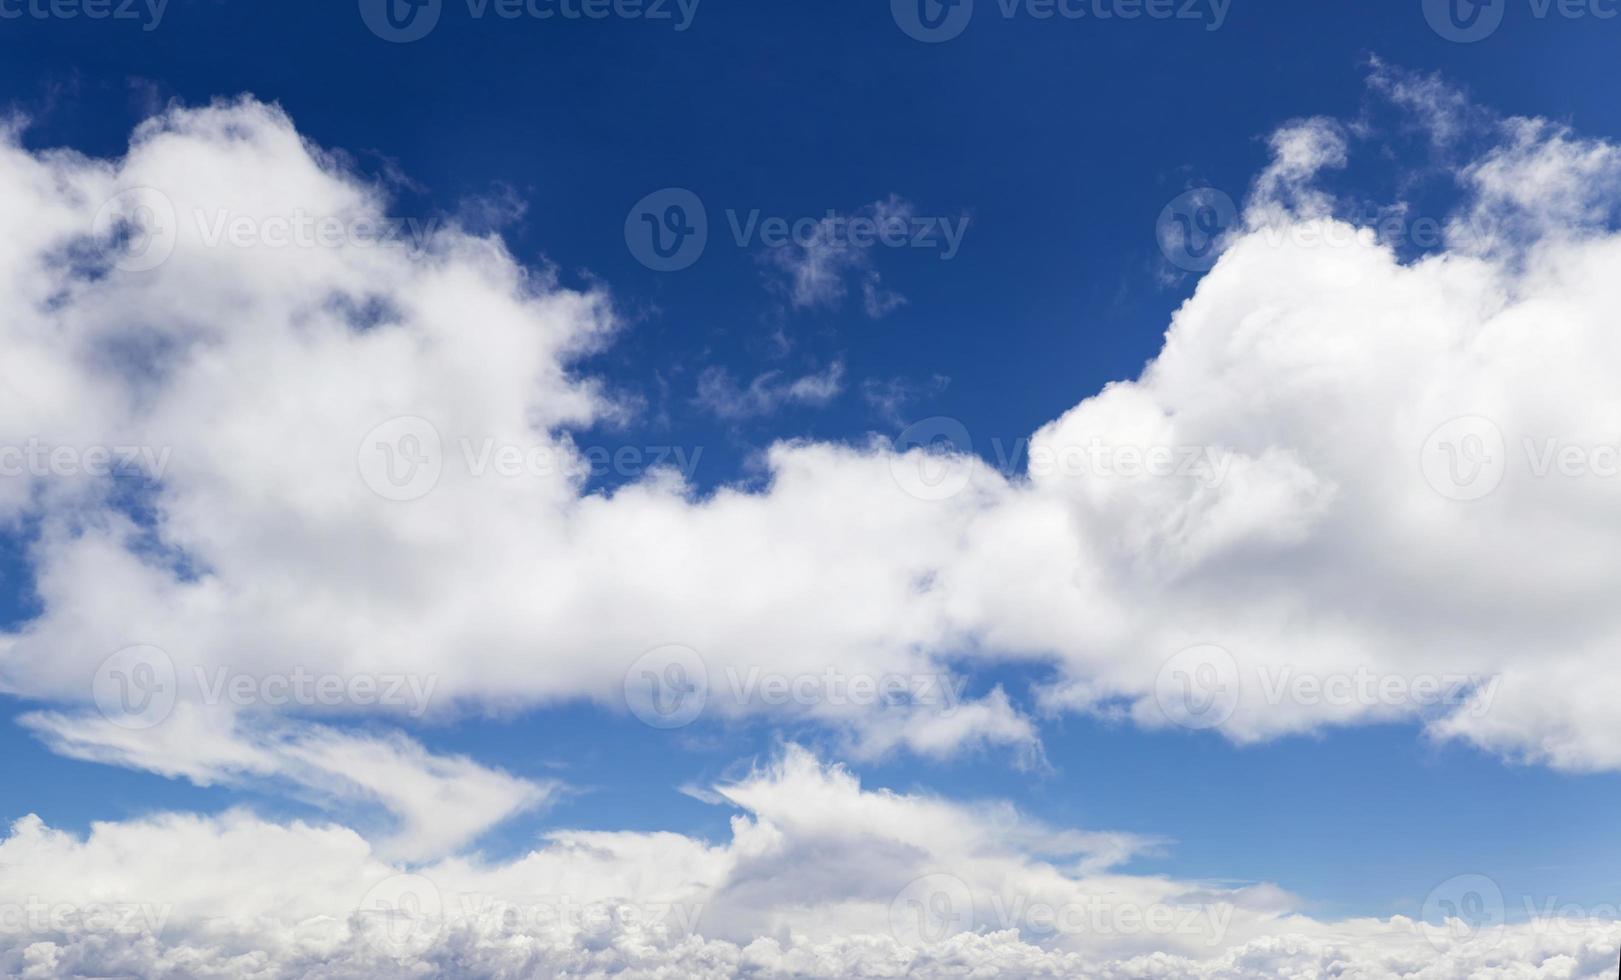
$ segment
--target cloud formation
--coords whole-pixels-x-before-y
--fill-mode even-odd
[[[1405,261],[1370,232],[1342,223],[1312,176],[1347,164],[1368,136],[1322,119],[1285,125],[1224,255],[1172,321],[1163,350],[1139,379],[1110,386],[1034,434],[1028,472],[1014,476],[920,446],[781,443],[768,452],[769,486],[697,496],[668,470],[607,495],[585,495],[568,430],[620,409],[570,363],[618,329],[606,294],[572,291],[512,260],[499,239],[441,226],[417,240],[378,244],[387,202],[300,137],[279,109],[242,100],[170,112],[143,125],[120,161],[24,150],[11,135],[0,156],[9,237],[0,257],[7,307],[3,439],[24,471],[0,483],[0,516],[27,528],[42,613],[0,639],[0,684],[21,695],[83,705],[102,657],[135,643],[153,643],[176,661],[182,700],[198,699],[187,678],[222,665],[258,675],[312,665],[346,676],[389,670],[438,680],[435,709],[587,698],[622,705],[627,668],[647,651],[673,642],[697,650],[712,674],[818,675],[831,664],[852,677],[952,676],[995,658],[1046,664],[1058,673],[1039,703],[1166,724],[1164,667],[1184,648],[1209,643],[1231,654],[1235,703],[1220,732],[1243,742],[1330,725],[1408,718],[1504,753],[1578,769],[1617,765],[1602,658],[1617,628],[1602,591],[1615,480],[1603,474],[1619,435],[1607,426],[1615,238],[1618,151],[1543,120],[1495,120],[1489,143],[1455,173],[1466,193],[1453,217],[1504,229]],[[938,751],[982,741],[1031,747],[1037,731],[1016,700],[995,692],[952,721],[926,707],[712,697],[714,718],[772,710],[823,720],[861,744]],[[1491,704],[1277,693],[1284,669],[1325,678],[1498,680]],[[1447,466],[1498,466],[1501,485],[1476,500],[1445,483]],[[95,447],[146,449],[112,476],[87,476]],[[767,401],[826,393],[836,376],[760,387]],[[501,472],[468,444],[556,464]],[[390,483],[429,442],[427,490]]]
[[[503,864],[455,857],[409,871],[378,858],[361,837],[343,827],[269,823],[239,811],[213,818],[173,815],[97,825],[82,839],[25,817],[0,844],[0,863],[9,870],[0,906],[29,929],[0,931],[0,970],[25,978],[68,974],[214,977],[365,977],[427,971],[466,977],[533,975],[653,977],[1063,976],[1220,978],[1261,975],[1478,976],[1511,963],[1531,976],[1589,977],[1610,971],[1621,924],[1568,916],[1474,930],[1398,917],[1323,923],[1299,913],[1295,898],[1266,884],[1241,887],[1124,874],[1116,866],[1161,843],[1128,835],[1054,829],[1031,821],[1008,806],[864,789],[853,775],[789,745],[778,760],[713,791],[716,801],[736,808],[729,841],[715,845],[676,834],[555,831],[537,849]]]
[[[785,440],[766,453],[767,485],[700,493],[673,470],[591,494],[569,432],[622,410],[576,363],[620,330],[607,292],[574,290],[513,260],[500,239],[449,225],[392,241],[382,194],[302,138],[281,110],[247,99],[169,112],[142,125],[118,161],[25,149],[14,132],[0,138],[0,342],[0,521],[25,540],[40,611],[0,636],[0,690],[49,704],[24,721],[58,752],[194,780],[285,784],[343,813],[361,801],[385,811],[387,832],[177,816],[103,827],[81,842],[25,820],[6,843],[8,869],[82,862],[85,882],[132,850],[154,856],[130,892],[165,896],[159,856],[220,850],[233,869],[171,899],[183,911],[250,883],[240,902],[152,943],[75,935],[8,947],[7,972],[364,975],[377,951],[348,917],[367,889],[420,860],[438,889],[521,897],[589,876],[614,897],[697,896],[718,915],[698,937],[619,923],[598,932],[439,933],[420,954],[469,975],[546,971],[833,976],[867,968],[948,976],[971,963],[1025,975],[1240,975],[1260,971],[1416,972],[1436,956],[1422,929],[1392,922],[1313,923],[1273,888],[1223,889],[1108,871],[1138,840],[1057,833],[921,799],[862,792],[848,776],[793,755],[772,774],[715,791],[748,812],[725,847],[667,835],[563,835],[510,869],[447,856],[557,789],[341,724],[354,713],[402,723],[416,711],[387,702],[220,702],[205,682],[223,668],[253,679],[314,670],[335,678],[432,677],[432,714],[589,700],[658,724],[755,718],[814,723],[854,759],[905,751],[941,758],[977,746],[1038,759],[1042,712],[1084,711],[1157,730],[1184,726],[1245,743],[1340,725],[1403,721],[1511,758],[1578,771],[1621,768],[1614,583],[1620,404],[1615,389],[1621,151],[1545,120],[1495,119],[1452,175],[1463,193],[1440,246],[1414,258],[1343,218],[1321,174],[1350,165],[1378,134],[1320,119],[1285,125],[1219,260],[1170,323],[1163,348],[1139,378],[1107,386],[1034,433],[1026,472],[1010,475],[957,451],[972,435],[953,420],[928,420],[860,446]],[[1223,939],[1037,934],[980,918],[980,899],[1009,884],[1048,903],[1082,902],[1095,885],[1155,907],[1226,909]],[[944,867],[971,892],[975,926],[934,943],[873,935],[873,917],[930,867]],[[1613,922],[1573,935],[1509,927],[1500,948],[1552,975],[1596,974]],[[140,643],[162,652],[172,709],[150,724],[131,724],[100,693],[156,675],[106,671],[109,657]],[[965,694],[980,667],[1038,666],[1048,678],[1029,699],[1001,687]],[[1497,968],[1505,955],[1464,943],[1443,946],[1437,977]],[[315,854],[326,862],[306,898],[275,891]],[[1410,107],[1442,96],[1414,82],[1397,101]]]

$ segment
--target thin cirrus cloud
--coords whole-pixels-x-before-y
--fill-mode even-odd
[[[741,384],[725,367],[711,366],[699,376],[695,401],[703,409],[724,420],[735,421],[769,416],[786,407],[817,407],[826,405],[843,393],[845,368],[843,361],[835,360],[824,369],[796,377],[787,377],[780,371],[769,371],[758,375],[746,385]]]
[[[894,194],[847,215],[830,214],[816,223],[813,233],[762,253],[761,260],[775,277],[773,284],[787,296],[794,310],[841,308],[854,286],[858,285],[863,313],[871,319],[879,319],[906,304],[905,296],[886,286],[874,263],[875,244],[857,241],[845,230],[852,219],[871,223],[877,228],[904,229],[903,235],[911,241],[916,216],[914,205]],[[948,249],[955,256],[956,245],[944,240],[936,244],[931,238],[929,245]],[[940,228],[951,228],[948,222],[940,222]]]

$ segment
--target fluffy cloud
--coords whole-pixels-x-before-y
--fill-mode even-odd
[[[171,111],[143,125],[119,161],[25,150],[14,133],[0,141],[0,301],[0,448],[0,518],[26,536],[41,612],[0,637],[0,689],[58,705],[28,722],[61,752],[199,780],[283,779],[332,801],[375,800],[400,824],[384,846],[419,859],[459,848],[490,823],[544,798],[548,789],[401,741],[346,738],[322,718],[357,703],[215,704],[205,689],[220,668],[255,679],[312,670],[340,679],[386,675],[434,679],[434,713],[579,700],[655,710],[654,722],[755,715],[825,724],[856,756],[903,750],[939,756],[976,744],[1038,752],[1039,725],[1007,690],[964,698],[961,679],[983,664],[1018,660],[1051,671],[1038,703],[1165,727],[1178,721],[1248,742],[1329,726],[1404,719],[1503,754],[1578,770],[1618,767],[1620,679],[1607,666],[1621,627],[1607,584],[1616,580],[1617,311],[1621,153],[1543,120],[1497,120],[1457,178],[1465,194],[1455,218],[1500,229],[1413,258],[1340,219],[1317,175],[1352,163],[1372,134],[1319,119],[1285,126],[1226,251],[1172,321],[1161,352],[1138,379],[1108,386],[1034,434],[1028,472],[1009,478],[979,460],[922,446],[951,423],[915,426],[897,446],[783,442],[768,452],[769,485],[700,495],[669,470],[606,494],[587,494],[569,431],[620,409],[572,364],[618,329],[606,294],[571,290],[513,260],[498,238],[444,226],[412,242],[378,241],[387,202],[270,107],[248,100]],[[87,716],[108,656],[138,643],[161,650],[177,708],[149,727]],[[183,726],[203,716],[226,740],[202,749]],[[1277,956],[1328,955],[1323,935]],[[426,819],[447,803],[468,813],[452,826]]]
[[[362,838],[343,827],[269,823],[237,811],[213,819],[173,815],[96,826],[82,839],[25,818],[0,843],[0,865],[6,866],[0,969],[23,978],[70,974],[213,977],[367,977],[379,975],[705,977],[969,976],[1231,977],[1265,975],[1582,977],[1608,975],[1621,925],[1571,916],[1474,930],[1401,918],[1319,922],[1297,912],[1294,898],[1269,886],[1234,887],[1123,874],[1112,866],[1157,843],[1126,835],[1058,830],[1032,822],[1004,804],[975,804],[864,789],[853,775],[790,746],[777,761],[735,783],[714,787],[715,799],[737,808],[729,842],[713,844],[673,834],[557,831],[532,852],[504,863],[455,858],[407,872],[378,858]]]

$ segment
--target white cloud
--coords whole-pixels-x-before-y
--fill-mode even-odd
[[[727,369],[717,366],[708,368],[699,376],[697,403],[721,419],[738,420],[771,415],[785,406],[825,406],[843,391],[844,364],[840,361],[833,361],[824,370],[789,379],[779,371],[768,371],[757,376],[745,387],[740,385]]]
[[[851,235],[848,227],[852,219],[885,229],[886,240],[895,228],[904,229],[903,236],[911,236],[915,212],[911,203],[893,195],[857,210],[852,216],[829,215],[818,222],[812,235],[767,250],[762,256],[767,265],[783,275],[785,288],[793,309],[836,308],[842,305],[850,289],[848,280],[855,278],[860,280],[863,310],[869,318],[878,319],[905,304],[905,297],[883,285],[880,273],[873,266],[873,233],[867,232],[865,240]]]
[[[417,248],[208,244],[209,220],[236,215],[261,231],[294,212],[376,221],[386,212],[377,192],[305,142],[278,109],[246,101],[172,112],[141,127],[126,158],[107,162],[0,143],[0,290],[6,358],[0,362],[0,446],[135,446],[170,450],[161,479],[149,483],[47,472],[0,479],[0,520],[30,522],[41,615],[0,638],[0,689],[65,706],[45,730],[58,748],[192,779],[328,772],[400,816],[414,854],[452,847],[530,798],[531,788],[390,744],[382,758],[422,783],[400,800],[356,774],[378,759],[370,743],[342,753],[229,741],[230,758],[209,758],[165,726],[110,741],[59,721],[88,704],[102,658],[137,642],[172,656],[182,705],[201,703],[195,672],[223,665],[254,676],[312,666],[344,677],[390,672],[438,678],[434,709],[543,706],[576,698],[623,706],[627,669],[647,651],[677,643],[699,653],[709,673],[707,717],[823,722],[857,755],[902,749],[938,756],[975,744],[1039,753],[1037,724],[1003,691],[948,705],[813,696],[774,704],[728,686],[735,675],[947,679],[996,660],[1043,664],[1058,675],[1042,702],[1166,727],[1162,665],[1184,647],[1213,643],[1229,651],[1236,700],[1219,733],[1243,742],[1338,725],[1405,719],[1506,754],[1574,769],[1615,768],[1621,683],[1607,667],[1621,624],[1604,583],[1615,581],[1616,477],[1535,471],[1548,439],[1593,461],[1621,438],[1613,374],[1621,240],[1609,230],[1615,150],[1537,121],[1504,122],[1504,140],[1459,172],[1472,196],[1460,213],[1515,216],[1513,249],[1450,249],[1409,263],[1340,224],[1312,175],[1350,162],[1350,143],[1319,119],[1283,131],[1241,232],[1171,323],[1164,348],[1139,379],[1109,386],[1035,433],[1028,475],[1009,480],[982,463],[913,449],[784,442],[768,451],[769,485],[698,495],[667,470],[606,495],[586,495],[572,466],[507,478],[474,471],[458,449],[463,439],[575,456],[566,432],[617,408],[572,362],[617,329],[605,294],[573,291],[514,262],[499,240],[441,228]],[[173,253],[149,271],[127,271],[88,233],[103,202],[135,187],[157,188],[180,220],[151,244]],[[377,428],[403,416],[426,420],[442,443],[437,482],[415,499],[385,499],[367,479]],[[1459,698],[1322,696],[1322,681],[1368,674],[1377,681],[1468,678]],[[1501,487],[1467,502],[1434,483],[1451,463],[1503,465]],[[442,784],[476,801],[479,817],[435,840],[422,827]],[[1431,435],[1460,415],[1489,419],[1502,445],[1435,446]],[[1283,669],[1318,683],[1317,693],[1277,685]],[[1161,449],[1178,472],[1153,476],[1143,462]],[[1457,703],[1494,677],[1490,704]],[[134,494],[154,518],[136,522],[125,509]]]
[[[362,977],[433,972],[472,977],[523,975],[759,977],[921,976],[1208,978],[1274,976],[1583,977],[1609,975],[1621,924],[1567,915],[1454,936],[1403,917],[1322,922],[1299,913],[1295,898],[1269,885],[1227,886],[1121,873],[1113,865],[1157,843],[1128,835],[1062,831],[1035,823],[1004,804],[974,804],[862,788],[854,776],[790,746],[778,761],[714,792],[738,809],[729,840],[717,845],[671,833],[557,831],[531,853],[503,862],[451,858],[407,872],[375,856],[362,838],[343,827],[269,823],[239,811],[212,818],[172,815],[97,825],[81,839],[25,817],[0,844],[0,864],[8,869],[0,899],[13,925],[0,933],[0,971],[24,977],[71,974],[218,977]]]
[[[322,806],[342,811],[379,807],[390,817],[377,846],[386,856],[423,861],[462,848],[488,828],[520,812],[541,806],[561,790],[561,784],[520,779],[457,756],[435,756],[404,736],[356,736],[323,725],[257,723],[230,713],[202,710],[183,702],[165,722],[148,730],[130,730],[100,716],[34,712],[19,719],[57,753],[74,758],[141,769],[203,785],[238,785],[250,779],[277,780]]]

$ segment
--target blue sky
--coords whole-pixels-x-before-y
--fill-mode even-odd
[[[20,146],[120,157],[136,124],[171,104],[195,106],[245,93],[282,107],[308,143],[344,154],[343,168],[387,191],[394,217],[500,234],[518,263],[555,273],[559,289],[607,291],[620,321],[611,341],[574,359],[573,376],[593,378],[625,411],[570,430],[577,445],[688,459],[691,497],[769,485],[762,453],[783,438],[863,446],[927,417],[954,418],[991,465],[1110,382],[1134,379],[1160,351],[1173,315],[1202,280],[1168,261],[1156,238],[1160,210],[1191,188],[1214,187],[1240,203],[1276,152],[1268,137],[1291,120],[1327,116],[1352,133],[1357,165],[1322,177],[1342,202],[1406,200],[1416,214],[1446,215],[1468,199],[1454,175],[1490,142],[1470,135],[1440,155],[1426,149],[1430,133],[1369,86],[1375,63],[1442,78],[1495,117],[1539,116],[1595,140],[1621,141],[1621,107],[1612,96],[1621,20],[1540,16],[1529,0],[1502,0],[1503,24],[1479,43],[1453,43],[1431,28],[1418,1],[1373,4],[1234,0],[1218,23],[1206,4],[1191,19],[1043,19],[980,0],[961,36],[935,44],[909,38],[886,3],[700,2],[683,30],[668,21],[474,16],[463,0],[449,0],[428,36],[402,44],[377,37],[353,3],[171,0],[160,21],[26,16],[0,20],[0,105],[29,119]],[[558,798],[500,821],[468,845],[494,860],[517,857],[556,828],[676,833],[724,842],[735,811],[681,790],[741,778],[791,741],[848,764],[870,786],[961,800],[1005,799],[1045,826],[1127,831],[1174,842],[1131,857],[1124,872],[1233,884],[1271,882],[1300,897],[1306,914],[1322,917],[1417,915],[1435,885],[1464,872],[1491,875],[1505,892],[1591,905],[1621,900],[1613,827],[1621,780],[1604,766],[1559,767],[1432,735],[1416,717],[1309,726],[1240,745],[1209,732],[1143,727],[1120,715],[1039,711],[1037,691],[1060,673],[1039,655],[984,659],[951,649],[973,698],[1003,689],[1018,712],[1036,719],[1039,759],[994,741],[946,753],[857,751],[835,726],[767,713],[662,732],[586,696],[536,696],[516,705],[475,698],[421,721],[342,712],[328,723],[361,736],[400,729],[431,753],[461,755],[520,779],[566,783]],[[338,818],[366,831],[379,816],[268,780],[206,785],[133,767],[66,758],[18,718],[62,702],[13,678],[0,705],[0,820],[33,815],[69,831],[170,810],[216,815],[242,805],[270,820]],[[733,220],[873,215],[887,207],[963,229],[960,248],[947,260],[936,247],[869,248],[817,280],[802,303],[770,248],[733,240]],[[708,242],[696,262],[675,272],[650,270],[627,245],[627,212],[668,187],[692,191],[708,215]],[[29,548],[41,530],[35,513],[0,532],[0,627],[23,630],[41,610]],[[583,492],[607,492],[646,475],[641,463],[593,478]]]

